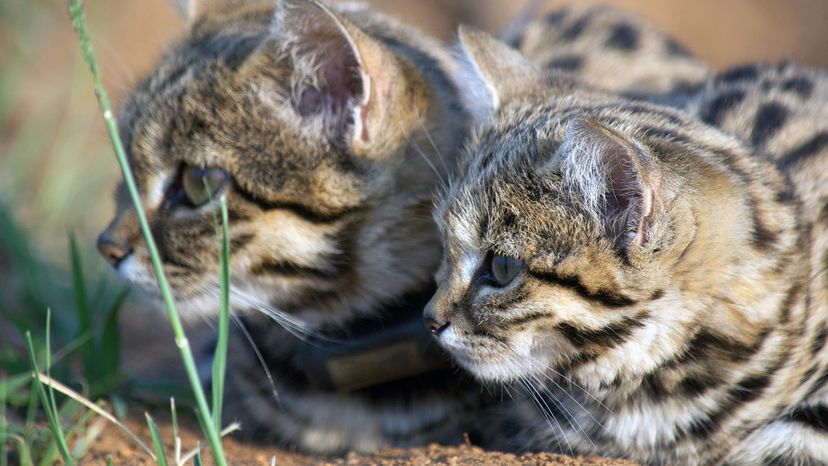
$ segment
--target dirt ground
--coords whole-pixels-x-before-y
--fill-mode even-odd
[[[251,444],[227,437],[223,444],[228,459],[232,465],[269,466],[274,456],[278,465],[305,465],[326,466],[333,465],[364,466],[419,465],[426,466],[449,465],[453,466],[496,465],[512,466],[559,465],[631,465],[635,463],[615,459],[589,458],[576,458],[552,454],[534,454],[518,455],[496,452],[488,452],[476,447],[467,445],[452,447],[435,445],[410,449],[388,448],[366,455],[350,454],[342,458],[318,458],[281,450],[265,445]],[[161,375],[167,379],[185,383],[179,355],[174,346],[169,326],[159,314],[150,310],[130,307],[123,314],[125,371],[139,378]],[[81,465],[106,465],[106,455],[112,455],[115,465],[135,466],[156,465],[126,433],[108,423]],[[195,448],[197,442],[205,439],[195,421],[185,419],[181,422],[182,451],[186,452]],[[209,327],[202,325],[193,325],[188,330],[188,336],[196,354],[210,344]],[[126,423],[130,430],[146,442],[150,437],[142,411],[132,411]],[[151,412],[160,429],[164,441],[173,440],[169,411]],[[168,451],[171,457],[174,450],[170,444]]]
[[[496,452],[486,452],[479,448],[467,445],[455,446],[430,445],[426,447],[405,449],[395,448],[382,449],[370,454],[358,454],[352,453],[340,458],[317,458],[267,447],[242,443],[231,438],[223,442],[226,457],[232,466],[270,466],[274,464],[281,466],[313,465],[318,466],[469,466],[487,465],[506,466],[572,466],[579,465],[594,466],[617,465],[622,466],[636,464],[628,461],[593,457],[572,457],[547,453],[518,455]],[[107,425],[93,447],[80,464],[105,466],[108,454],[112,456],[114,464],[121,466],[148,466],[157,464],[126,434],[117,428]],[[186,422],[180,429],[182,455],[193,449],[201,436],[198,427]],[[136,412],[126,422],[130,430],[141,438],[149,439],[149,432],[141,414]],[[163,439],[172,439],[172,429],[169,419],[156,418]],[[174,445],[168,445],[168,458],[174,458]],[[213,465],[208,454],[204,464]]]

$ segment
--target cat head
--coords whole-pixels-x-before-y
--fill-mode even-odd
[[[239,308],[260,301],[297,314],[364,308],[427,282],[439,259],[439,244],[428,217],[431,191],[436,179],[422,158],[409,154],[412,139],[420,138],[418,150],[434,157],[431,146],[422,139],[424,130],[434,124],[434,93],[416,65],[363,30],[374,22],[387,22],[352,9],[332,10],[318,2],[301,0],[265,1],[214,0],[189,2],[190,31],[131,95],[119,118],[120,132],[169,279],[186,314],[215,315],[218,253],[214,217],[220,196],[226,196],[229,207],[231,242],[231,279]],[[156,295],[150,259],[124,186],[117,189],[117,213],[99,239],[99,250],[122,277]]]
[[[688,341],[704,329],[717,337],[749,342],[772,318],[772,311],[749,309],[748,302],[763,302],[764,296],[750,291],[750,282],[774,271],[766,246],[754,245],[755,217],[781,231],[791,214],[774,206],[774,190],[749,185],[748,179],[768,179],[767,184],[784,185],[780,177],[764,170],[737,141],[673,110],[553,82],[511,49],[479,32],[461,31],[460,38],[471,96],[483,104],[476,113],[480,126],[468,145],[453,183],[441,196],[434,216],[444,236],[444,260],[436,276],[440,288],[425,312],[426,324],[455,359],[481,379],[503,381],[554,373],[565,374],[592,388],[637,378],[685,350]],[[720,299],[733,305],[710,310],[704,304]]]

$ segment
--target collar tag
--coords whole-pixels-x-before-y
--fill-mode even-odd
[[[296,366],[305,373],[311,383],[321,389],[344,392],[375,386],[449,367],[448,358],[438,347],[423,325],[420,314],[416,313],[411,318],[390,324],[365,332],[359,332],[344,339],[333,342],[308,341],[301,344],[295,355]]]

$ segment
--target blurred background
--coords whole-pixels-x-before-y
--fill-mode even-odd
[[[0,0],[0,309],[29,313],[30,319],[40,319],[46,306],[52,306],[56,322],[72,330],[76,314],[70,305],[75,299],[67,243],[67,230],[76,233],[86,281],[90,283],[89,300],[106,298],[119,287],[106,279],[105,265],[94,252],[94,238],[113,212],[111,193],[117,177],[117,168],[93,94],[90,76],[81,58],[67,15],[67,2],[58,0]],[[698,0],[692,1],[618,0],[601,2],[636,12],[662,27],[695,54],[719,68],[743,62],[788,59],[811,65],[828,66],[828,2],[821,0]],[[169,0],[89,0],[86,5],[94,45],[104,72],[105,84],[117,106],[134,83],[147,72],[168,44],[183,33],[184,24]],[[526,2],[517,0],[372,0],[376,7],[443,39],[450,41],[457,22],[469,23],[497,33]],[[136,347],[142,329],[168,328],[151,324],[145,313],[124,312],[124,340]],[[0,341],[9,341],[15,333],[0,314]],[[126,358],[127,371],[139,371],[146,358]],[[552,9],[567,2],[549,0],[544,8]]]

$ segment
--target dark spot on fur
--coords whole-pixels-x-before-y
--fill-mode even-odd
[[[758,75],[758,68],[754,65],[746,65],[735,67],[716,76],[715,81],[717,83],[732,83],[740,81],[751,81],[757,79]]]
[[[631,51],[638,47],[639,43],[639,35],[638,31],[628,24],[618,24],[613,30],[605,45],[609,48],[625,51]]]
[[[781,88],[786,91],[794,92],[804,99],[809,98],[813,90],[813,82],[808,78],[799,76],[789,79],[782,83]]]
[[[778,234],[772,231],[759,221],[754,218],[754,225],[752,233],[751,242],[752,244],[757,250],[766,251],[768,247],[774,245],[778,239]]]
[[[582,67],[583,63],[583,58],[579,56],[575,55],[570,55],[559,57],[553,60],[548,64],[548,68],[560,70],[565,71],[576,71]]]
[[[232,235],[230,242],[231,253],[243,248],[256,236],[249,233],[243,233],[245,234]]]
[[[720,125],[727,113],[736,106],[741,103],[745,96],[744,90],[730,90],[719,95],[705,105],[701,112],[700,116],[703,121],[714,126]]]
[[[566,10],[559,10],[548,13],[544,18],[544,21],[549,25],[554,26],[559,24],[563,19],[566,15]]]
[[[816,430],[828,431],[828,407],[822,404],[818,404],[811,406],[801,406],[796,408],[787,414],[784,419],[788,421],[802,424]]]
[[[826,339],[828,339],[828,327],[823,323],[819,332],[815,335],[814,340],[812,344],[811,351],[811,355],[815,356],[822,350],[826,343]]]
[[[775,102],[771,102],[762,105],[757,112],[750,137],[751,144],[760,145],[764,143],[774,135],[786,122],[788,115],[788,111],[785,106]]]
[[[589,17],[583,17],[575,22],[570,26],[562,33],[561,38],[564,41],[573,41],[579,37],[587,25],[589,21]]]
[[[753,225],[751,239],[751,245],[758,251],[767,251],[769,247],[773,247],[776,243],[778,239],[778,233],[772,230],[758,217],[757,206],[757,202],[752,198],[748,198],[747,201],[749,207]]]
[[[793,188],[792,183],[788,182],[783,189],[777,192],[775,198],[776,202],[783,204],[791,204],[795,202],[797,198],[795,192]]]
[[[828,146],[828,132],[820,132],[804,143],[789,152],[779,159],[778,164],[781,168],[786,168],[791,166],[816,154],[827,146]]]

